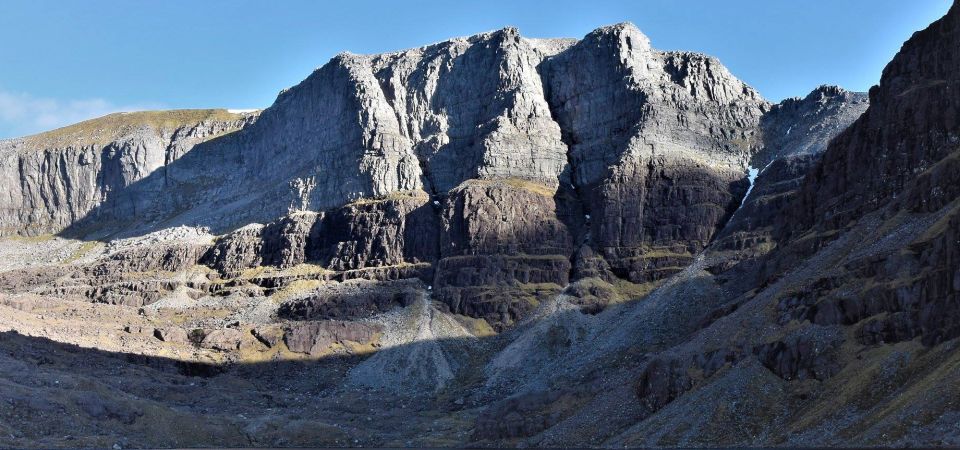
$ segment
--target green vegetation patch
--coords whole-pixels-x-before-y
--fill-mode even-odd
[[[400,191],[392,192],[383,196],[367,198],[361,198],[350,203],[346,206],[359,206],[382,203],[389,201],[400,201],[412,199],[428,199],[429,197],[427,193],[421,190],[406,190],[404,191]]]
[[[82,258],[88,253],[92,250],[97,247],[98,243],[97,241],[85,241],[80,244],[71,254],[71,255],[62,262],[65,264],[69,264],[77,261]]]

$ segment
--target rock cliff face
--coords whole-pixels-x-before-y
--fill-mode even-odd
[[[31,234],[62,231],[69,236],[137,235],[175,225],[201,226],[225,233],[199,260],[228,279],[264,265],[282,270],[309,262],[333,272],[360,271],[368,278],[394,273],[414,274],[436,287],[435,296],[454,312],[484,319],[500,329],[514,323],[572,282],[618,284],[638,293],[678,272],[711,242],[741,203],[748,186],[747,166],[758,150],[773,155],[814,152],[865,104],[857,95],[829,87],[773,107],[711,57],[693,53],[657,51],[634,25],[622,24],[597,29],[581,40],[527,39],[511,28],[381,56],[340,54],[299,84],[281,93],[274,105],[259,114],[237,117],[220,112],[172,113],[110,118],[44,137],[12,142],[9,185],[24,179],[23,188],[8,191],[10,233]],[[65,142],[74,139],[95,142],[78,151]],[[605,288],[604,298],[619,295]],[[607,303],[593,299],[590,308]],[[48,159],[64,159],[58,167]]]
[[[723,271],[746,257],[755,257],[766,253],[776,246],[776,232],[784,217],[789,215],[795,199],[806,175],[819,161],[832,139],[861,116],[870,104],[866,94],[847,91],[835,86],[820,86],[805,97],[787,99],[771,108],[761,119],[763,145],[752,158],[750,171],[751,185],[738,210],[714,238],[713,249],[734,253],[736,257],[724,259],[711,271]]]
[[[139,181],[152,175],[162,179],[170,175],[167,167],[198,144],[223,134],[235,131],[255,121],[256,113],[233,114],[223,110],[186,110],[162,112],[119,113],[30,137],[0,141],[0,227],[0,236],[19,235],[35,235],[59,232],[100,208],[108,207],[136,215],[148,199],[140,199],[126,195],[125,191]]]
[[[596,30],[568,50],[548,59],[543,70],[549,83],[552,110],[568,144],[573,183],[589,219],[583,241],[607,261],[616,276],[635,282],[653,281],[670,275],[691,261],[692,255],[704,247],[737,205],[745,190],[746,163],[758,142],[758,121],[768,105],[756,92],[732,76],[717,60],[698,54],[654,51],[647,38],[632,26],[621,24]]]
[[[639,283],[659,280],[677,271],[705,246],[738,204],[744,190],[747,161],[760,144],[759,119],[769,106],[756,92],[732,76],[717,60],[699,54],[654,51],[646,37],[630,24],[598,29],[580,41],[527,39],[511,28],[397,53],[368,56],[342,54],[287,91],[251,125],[236,134],[204,144],[159,174],[124,188],[121,197],[137,199],[137,204],[104,204],[68,232],[73,235],[104,227],[136,234],[145,226],[199,225],[223,232],[253,222],[267,223],[292,211],[327,211],[360,200],[385,198],[400,192],[422,192],[440,202],[438,217],[472,213],[473,202],[464,213],[441,210],[461,207],[458,198],[476,180],[517,180],[500,188],[501,195],[522,197],[530,190],[515,187],[524,182],[555,193],[555,206],[535,211],[536,219],[566,235],[551,251],[567,258],[583,244],[606,261],[613,276]],[[491,245],[515,254],[514,233]],[[481,214],[470,220],[481,230],[483,220],[498,220]],[[516,216],[498,219],[520,222]],[[364,262],[364,255],[347,256]]]
[[[831,139],[844,130],[864,113],[870,103],[867,94],[847,91],[839,87],[825,85],[817,88],[805,97],[787,99],[771,108],[761,121],[763,132],[763,148],[754,157],[752,166],[761,168],[778,158],[796,155],[814,155],[822,153],[827,147]]]
[[[310,261],[334,272],[430,263],[439,298],[454,311],[490,320],[499,327],[511,324],[576,278],[589,277],[638,284],[657,282],[684,268],[709,242],[735,210],[745,192],[748,160],[762,146],[761,117],[771,106],[711,57],[692,53],[659,51],[630,23],[597,29],[580,41],[527,39],[511,28],[395,53],[378,55],[340,54],[298,85],[283,92],[274,104],[233,134],[201,142],[179,158],[165,157],[162,171],[139,170],[117,186],[109,185],[109,200],[70,206],[77,212],[42,228],[72,236],[136,235],[171,226],[201,226],[226,234],[202,260],[227,276],[262,265],[283,268]],[[43,207],[60,211],[59,202],[75,201],[71,197],[51,200]],[[45,202],[46,196],[23,195],[18,198]]]
[[[167,192],[176,194],[159,198],[149,195],[155,207],[142,216],[223,230],[247,223],[273,220],[293,210],[326,210],[364,199],[381,198],[397,192],[419,191],[441,196],[464,181],[475,178],[519,178],[556,186],[568,160],[558,125],[552,120],[537,67],[548,54],[560,51],[570,43],[530,40],[520,37],[515,28],[498,31],[392,54],[366,56],[341,53],[298,85],[281,93],[274,105],[263,112],[257,123],[231,139],[212,143],[178,164],[178,176],[171,178]],[[155,183],[144,183],[133,191],[150,190]]]
[[[954,50],[960,43],[960,13],[956,4],[945,17],[913,36],[884,70],[880,85],[870,90],[870,109],[831,143],[822,160],[806,177],[789,220],[781,226],[781,241],[790,244],[778,261],[783,266],[791,259],[814,252],[833,241],[845,231],[873,220],[887,227],[910,222],[915,230],[926,229],[923,233],[898,243],[899,252],[849,261],[843,270],[823,282],[816,295],[802,298],[800,309],[817,323],[859,324],[863,342],[896,342],[920,337],[929,346],[960,335],[960,330],[954,324],[960,312],[955,306],[958,275],[954,241],[958,234],[956,200],[960,195],[956,180],[960,122],[955,113],[960,107],[960,96],[956,95],[960,79],[956,74],[960,61]]]

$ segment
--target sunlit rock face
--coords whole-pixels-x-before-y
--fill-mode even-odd
[[[771,106],[713,58],[695,53],[657,51],[631,23],[597,29],[582,39],[527,39],[511,28],[388,54],[370,55],[340,54],[280,96],[263,112],[237,116],[237,121],[169,133],[197,138],[156,145],[163,153],[124,134],[102,139],[102,159],[117,153],[130,162],[119,168],[88,166],[88,156],[44,148],[44,140],[20,145],[19,159],[39,159],[35,165],[10,162],[10,180],[47,180],[9,190],[8,228],[12,234],[62,232],[69,236],[133,236],[170,226],[198,226],[226,236],[203,260],[225,275],[262,265],[284,267],[308,261],[338,271],[401,265],[430,263],[440,298],[453,309],[507,326],[562,289],[573,277],[590,276],[641,284],[661,281],[690,263],[737,208],[747,188],[748,160],[761,146],[760,118]],[[132,126],[136,136],[154,128]],[[268,224],[258,231],[252,223]]]

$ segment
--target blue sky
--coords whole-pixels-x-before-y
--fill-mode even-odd
[[[141,0],[1,0],[0,5],[0,137],[13,137],[37,132],[119,110],[220,107],[231,108],[262,108],[271,104],[279,90],[297,83],[338,52],[373,53],[419,46],[449,38],[511,26],[532,37],[581,37],[598,26],[624,21],[634,22],[659,49],[699,51],[717,56],[732,72],[772,100],[804,95],[819,84],[838,84],[849,89],[865,90],[878,82],[881,70],[910,35],[946,13],[950,0],[705,0],[455,1],[353,1]]]

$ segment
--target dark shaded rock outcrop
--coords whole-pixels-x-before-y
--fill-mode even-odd
[[[305,322],[292,324],[284,329],[283,340],[290,351],[300,353],[319,355],[329,352],[331,347],[338,344],[342,345],[349,342],[367,344],[371,343],[381,331],[377,325],[353,322],[331,321],[321,321],[319,322]]]
[[[435,297],[448,305],[454,312],[484,319],[498,327],[509,325],[532,309],[546,296],[555,295],[569,280],[573,235],[567,224],[571,219],[558,204],[557,197],[563,195],[550,187],[522,180],[470,181],[453,190],[445,203],[441,218],[443,226],[440,242],[441,259],[437,263],[434,287]]]
[[[286,301],[277,309],[277,316],[282,319],[303,321],[308,320],[348,320],[364,318],[399,307],[409,306],[418,298],[421,286],[419,282],[409,280],[397,282],[359,282],[343,283],[320,287],[313,291]]]
[[[774,258],[767,273],[772,276],[798,259],[809,256],[868,217],[886,228],[927,223],[927,231],[911,242],[898,242],[898,252],[869,252],[846,263],[828,286],[821,288],[815,296],[808,296],[792,309],[805,308],[801,315],[815,322],[854,324],[878,315],[860,328],[859,336],[864,343],[920,338],[929,346],[960,335],[954,319],[960,316],[957,300],[956,268],[960,263],[955,243],[959,235],[955,201],[960,195],[957,182],[960,121],[956,112],[960,109],[960,59],[954,50],[960,43],[960,11],[955,4],[947,15],[910,38],[884,71],[879,85],[870,90],[870,107],[855,123],[833,140],[819,164],[807,175],[792,207],[778,226],[778,238],[784,248]]]
[[[691,378],[687,372],[688,366],[685,361],[671,359],[664,357],[659,357],[650,361],[639,375],[636,388],[637,395],[642,403],[652,411],[657,411],[670,402],[692,388],[693,384]]]
[[[676,272],[690,261],[692,254],[704,248],[736,207],[747,187],[743,179],[751,149],[756,145],[759,119],[768,106],[755,91],[734,78],[716,59],[690,53],[651,50],[648,39],[634,27],[623,24],[599,29],[569,49],[547,60],[542,70],[548,82],[551,108],[570,148],[572,180],[584,205],[584,213],[590,216],[587,240],[618,276],[637,282],[656,280]]]

